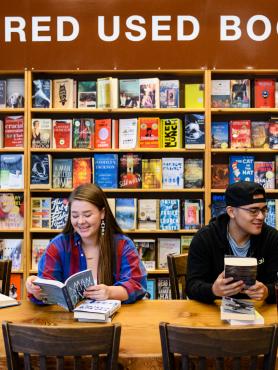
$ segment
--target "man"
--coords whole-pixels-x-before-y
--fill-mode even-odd
[[[240,182],[228,186],[225,193],[226,201],[226,213],[213,219],[194,236],[189,249],[186,292],[189,298],[208,303],[220,297],[238,295],[247,298],[258,300],[265,300],[270,303],[275,303],[275,289],[274,284],[277,277],[278,267],[278,231],[264,223],[267,212],[265,189],[260,185],[253,182]],[[224,279],[224,255],[247,256],[256,257],[258,262],[257,277],[256,283],[245,291],[243,281],[233,282],[233,277]]]

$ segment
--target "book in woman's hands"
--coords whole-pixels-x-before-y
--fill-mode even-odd
[[[249,288],[250,286],[254,285],[256,281],[257,269],[257,259],[252,257],[225,256],[224,260],[225,266],[225,278],[232,277],[234,282],[241,280],[245,283],[245,288]]]
[[[120,308],[121,304],[121,300],[111,300],[107,300],[99,301],[91,300],[87,300],[83,302],[74,309],[74,317],[80,321],[103,322],[109,322],[114,313]]]
[[[42,299],[44,303],[51,304],[57,304],[70,311],[72,311],[78,302],[84,299],[84,295],[83,294],[87,287],[94,285],[94,282],[91,269],[86,269],[88,270],[81,271],[72,275],[63,283],[59,281],[40,278],[38,278],[32,283],[41,287],[42,291]]]

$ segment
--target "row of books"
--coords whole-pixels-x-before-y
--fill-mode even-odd
[[[48,189],[52,188],[57,189],[63,188],[70,189],[74,188],[81,184],[94,182],[104,189],[114,188],[135,189],[133,188],[154,189],[168,189],[201,188],[203,185],[203,158],[197,158],[169,157],[144,159],[141,153],[122,153],[118,154],[106,153],[97,153],[92,157],[66,158],[56,158],[49,154],[31,154],[31,170],[30,189]]]
[[[266,216],[265,221],[268,225],[278,229],[278,199],[267,199],[267,202],[268,212]],[[226,209],[225,196],[222,194],[213,194],[212,196],[212,200],[211,209],[212,217],[216,217],[221,214],[225,213]]]
[[[226,79],[224,80],[212,80],[211,102],[211,106],[215,108],[251,108],[251,101],[253,100],[252,106],[256,108],[271,108],[278,107],[278,82],[273,78],[255,78],[253,82],[249,79],[231,80]]]
[[[183,229],[189,230],[194,229],[198,229],[204,224],[203,205],[203,199],[147,199],[125,198],[109,198],[110,207],[120,227],[124,230],[154,230],[152,231],[162,230],[177,231]],[[68,218],[68,202],[67,198],[47,197],[31,197],[31,228],[43,228],[56,230],[64,227]]]
[[[232,148],[264,148],[278,149],[278,119],[272,118],[271,117],[270,122],[266,121],[237,120],[232,120],[229,122],[212,122],[211,128],[212,142],[212,148],[220,148],[225,149],[229,147]]]
[[[94,80],[78,81],[72,78],[56,79],[33,79],[32,103],[33,107],[38,108],[116,108],[178,108],[182,105],[188,108],[204,108],[204,85],[197,83],[186,83],[182,87],[184,91],[185,98],[183,103],[181,103],[180,88],[182,83],[178,80],[159,80],[159,78],[121,79],[110,77],[105,77]]]
[[[262,185],[266,189],[273,189],[278,188],[278,155],[275,156],[275,161],[259,161],[255,160],[255,156],[249,155],[233,155],[229,157],[229,164],[225,163],[218,163],[212,164],[211,184],[213,189],[225,189],[230,184],[240,181],[254,181]]]
[[[0,108],[24,108],[25,93],[24,92],[24,79],[22,78],[9,78],[5,79],[0,79]]]
[[[123,149],[150,148],[189,148],[202,149],[205,147],[204,114],[186,114],[184,120],[184,125],[181,119],[177,118],[169,118],[161,119],[158,117],[147,117],[114,119],[108,118],[101,119],[87,118],[59,119],[42,118],[32,119],[32,128],[31,147],[36,148],[79,148],[102,149],[116,148]],[[13,131],[18,134],[18,125],[15,120],[16,127]],[[22,138],[23,136],[23,124],[22,126]],[[4,124],[6,128],[6,119]],[[9,120],[9,128],[11,124]]]
[[[159,277],[155,278],[148,278],[147,281],[147,290],[149,294],[149,299],[154,300],[152,299],[165,300],[170,300],[171,298],[171,294],[170,279],[166,277]]]

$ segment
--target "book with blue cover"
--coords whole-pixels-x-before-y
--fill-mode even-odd
[[[211,214],[212,218],[216,217],[226,212],[226,208],[225,195],[223,194],[213,194],[212,197],[211,210]]]
[[[220,148],[225,149],[229,147],[229,126],[228,122],[212,122],[211,127],[211,144],[212,148]]]
[[[229,159],[229,183],[232,184],[236,182],[243,181],[254,181],[254,156],[246,155],[235,155],[237,156],[232,155]]]
[[[51,180],[52,176],[51,165],[51,156],[50,154],[46,154],[40,153],[42,154],[32,154],[31,157],[31,173],[30,188],[33,189],[50,189],[51,187],[52,182]]]
[[[178,199],[161,199],[160,202],[160,229],[163,230],[179,230],[180,228],[180,200]]]
[[[149,299],[152,300],[156,299],[156,279],[147,279],[147,291],[149,294]]]
[[[267,199],[267,205],[268,211],[266,215],[265,222],[267,224],[272,227],[276,228],[276,204],[275,199]]]
[[[23,166],[24,158],[24,154],[1,154],[0,159],[0,187],[3,189],[7,188],[10,189],[24,189],[24,164]]]
[[[137,221],[137,199],[133,198],[116,198],[115,207],[115,216],[116,220],[121,228],[124,230],[132,230],[136,229]]]
[[[68,199],[66,198],[51,198],[51,229],[63,229],[68,219],[69,208],[68,203]]]
[[[118,154],[110,154],[108,153],[104,154],[94,154],[94,182],[100,187],[105,189],[110,188],[118,188]]]
[[[186,114],[185,117],[185,148],[190,149],[204,149],[205,147],[205,119],[204,114]]]

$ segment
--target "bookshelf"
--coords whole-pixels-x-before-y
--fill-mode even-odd
[[[124,118],[137,117],[180,118],[184,122],[184,114],[197,113],[206,115],[206,107],[193,109],[189,108],[108,108],[104,109],[96,108],[70,108],[66,109],[54,108],[33,108],[31,99],[32,83],[33,79],[44,79],[73,78],[78,81],[83,80],[96,80],[100,77],[112,76],[121,79],[144,78],[157,77],[164,80],[175,79],[180,80],[180,96],[181,106],[184,106],[184,83],[206,83],[206,72],[201,70],[179,70],[159,71],[155,70],[145,71],[39,71],[33,70],[28,73],[29,96],[28,103],[29,120],[28,125],[30,138],[32,119],[47,118],[55,119],[91,118],[95,119],[102,118]],[[51,154],[53,158],[93,157],[95,153],[111,153],[115,154],[130,153],[139,153],[144,158],[178,157],[183,158],[202,158],[205,163],[205,149],[187,149],[181,148],[177,149],[147,148],[125,149],[80,149],[72,148],[67,150],[50,148],[32,148],[30,139],[28,140],[29,162],[32,154]],[[103,189],[109,198],[115,198],[119,195],[124,198],[129,197],[151,199],[176,198],[180,199],[187,198],[203,199],[205,205],[207,195],[205,191],[206,185],[201,188],[165,189]],[[32,269],[32,240],[40,237],[49,238],[53,237],[62,230],[43,229],[31,227],[31,214],[29,212],[27,231],[28,235],[27,258],[27,274],[36,272]],[[183,235],[192,235],[198,230],[179,230],[175,231],[167,230],[140,230],[136,229],[126,231],[131,238],[179,238]],[[28,208],[31,213],[31,198],[40,196],[49,197],[61,196],[66,198],[73,189],[30,189],[30,182],[28,186],[29,200]],[[168,270],[155,269],[148,272],[150,276],[167,276]],[[204,217],[208,218],[208,210],[204,209]],[[29,180],[31,175],[31,170],[29,165]],[[207,171],[208,166],[204,166],[204,171]],[[207,105],[207,97],[205,99]]]
[[[53,158],[93,157],[95,153],[110,153],[114,154],[131,153],[139,153],[144,158],[161,158],[165,157],[194,158],[202,158],[204,163],[204,184],[203,188],[163,189],[104,189],[109,199],[120,197],[126,198],[131,197],[139,199],[161,199],[165,198],[174,199],[203,199],[204,205],[204,221],[206,225],[210,221],[212,196],[224,193],[224,189],[216,189],[211,187],[211,179],[212,173],[211,164],[224,162],[228,167],[230,155],[254,155],[256,160],[265,160],[274,161],[278,150],[266,148],[250,148],[234,149],[229,147],[224,149],[212,148],[212,138],[211,123],[216,122],[246,119],[253,121],[267,121],[270,117],[278,114],[278,108],[254,108],[254,81],[255,77],[266,78],[277,78],[278,70],[169,70],[129,71],[108,70],[100,71],[46,71],[34,70],[22,72],[1,72],[1,76],[19,75],[25,78],[25,105],[23,109],[0,108],[1,117],[10,114],[23,114],[25,119],[24,148],[1,148],[0,153],[24,153],[25,188],[20,190],[24,194],[25,206],[24,228],[20,230],[0,230],[1,234],[7,235],[7,238],[14,234],[23,236],[24,241],[23,252],[23,268],[19,272],[24,279],[30,274],[35,272],[32,268],[32,239],[49,239],[62,230],[33,228],[31,222],[31,197],[67,197],[72,189],[30,189],[31,165],[31,154],[51,154]],[[120,118],[141,117],[180,118],[184,122],[185,114],[198,113],[204,114],[205,120],[205,149],[167,149],[158,148],[114,149],[81,149],[75,148],[67,149],[43,148],[32,148],[31,143],[31,137],[32,119],[39,118],[64,119],[83,118]],[[93,80],[110,75],[119,79],[146,78],[157,77],[161,79],[179,79],[181,88],[180,93],[181,106],[184,106],[184,83],[203,83],[205,87],[204,92],[204,108],[198,108],[113,108],[70,108],[66,109],[54,108],[32,108],[32,79],[40,79],[73,78],[77,80]],[[251,108],[216,108],[211,105],[212,80],[218,79],[229,80],[242,78],[251,80]],[[183,235],[193,235],[198,230],[140,230],[136,229],[127,231],[131,238],[143,239],[154,238],[179,238]],[[149,271],[150,277],[167,277],[168,270],[156,269]],[[268,198],[277,198],[278,189],[267,189]],[[0,190],[0,194],[8,191],[10,189]]]
[[[4,239],[4,258],[12,258],[13,262],[11,279],[11,283],[17,286],[17,293],[19,299],[23,297],[23,282],[26,277],[27,271],[27,241],[28,237],[27,218],[27,211],[26,206],[28,202],[27,170],[28,166],[28,145],[27,141],[28,121],[28,86],[27,82],[28,76],[28,71],[12,71],[0,71],[0,75],[1,85],[5,80],[5,86],[1,93],[3,106],[0,105],[0,119],[3,125],[2,132],[3,137],[1,138],[2,146],[0,149],[0,155],[2,159],[16,155],[23,156],[20,162],[21,170],[14,172],[15,176],[12,181],[10,180],[11,172],[9,171],[8,175],[4,173],[5,163],[1,166],[1,171],[6,180],[1,179],[0,198],[1,218],[0,225],[1,245]],[[6,128],[9,131],[4,138],[3,131],[7,117],[11,117],[16,121],[18,117],[23,117],[23,134],[22,145],[15,147],[7,147],[5,140],[10,140],[10,138],[16,130],[7,124]],[[19,102],[20,97],[17,97],[14,93],[20,84],[20,96],[24,94],[24,101]],[[4,100],[10,101],[10,104],[21,105],[21,108],[12,106],[8,107]],[[24,174],[23,181],[20,180],[20,188],[17,182],[22,177],[22,169],[25,169]],[[20,248],[21,244],[21,263],[20,260],[20,254],[16,254]],[[18,85],[18,79],[23,81]],[[15,243],[10,240],[17,239]],[[22,239],[22,244],[17,242]]]

